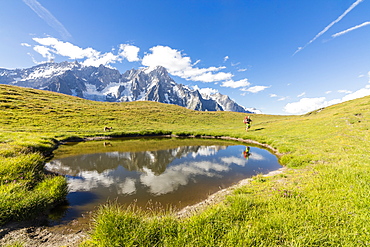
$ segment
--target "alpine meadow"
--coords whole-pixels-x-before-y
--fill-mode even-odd
[[[46,91],[0,84],[0,224],[31,219],[45,215],[52,208],[65,200],[68,190],[66,178],[46,172],[44,168],[45,162],[50,159],[54,150],[64,141],[80,141],[97,138],[161,135],[216,138],[227,137],[243,141],[257,142],[270,148],[279,158],[280,163],[287,168],[281,173],[271,176],[257,175],[247,184],[237,188],[219,202],[211,205],[187,217],[177,217],[176,212],[168,211],[152,213],[144,212],[134,206],[126,208],[112,202],[100,206],[91,223],[92,230],[81,246],[366,246],[370,245],[370,96],[357,99],[319,109],[303,115],[286,116],[278,115],[250,114],[253,121],[250,129],[246,133],[243,121],[245,113],[213,111],[204,112],[187,109],[176,105],[145,101],[121,103],[115,102],[98,102]],[[105,126],[113,127],[112,131],[104,131]]]

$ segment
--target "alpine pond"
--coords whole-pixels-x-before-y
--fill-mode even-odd
[[[177,138],[123,138],[104,141],[95,141],[75,143],[71,143],[61,146],[56,152],[53,160],[46,164],[47,169],[64,175],[68,178],[69,187],[68,202],[68,207],[63,213],[61,222],[69,221],[79,217],[86,212],[94,210],[96,206],[111,201],[116,201],[121,204],[129,205],[133,203],[145,209],[166,208],[179,209],[206,199],[211,194],[221,189],[226,188],[242,180],[258,174],[263,174],[281,168],[277,158],[267,150],[252,146],[243,145],[239,142],[220,140]]]

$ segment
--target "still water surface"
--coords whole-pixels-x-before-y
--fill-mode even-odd
[[[164,138],[149,139],[145,138],[138,139],[123,139],[109,140],[109,142],[97,141],[66,145],[61,146],[57,151],[53,160],[46,164],[47,169],[65,175],[68,179],[69,188],[70,192],[67,197],[69,205],[63,213],[61,221],[69,221],[79,217],[84,213],[94,210],[99,204],[103,204],[109,200],[128,205],[134,202],[144,209],[152,205],[166,208],[170,207],[180,209],[188,205],[194,204],[207,198],[207,196],[219,190],[230,186],[241,180],[261,173],[265,174],[271,171],[281,168],[277,158],[268,151],[257,147],[243,145],[239,142],[216,140]]]

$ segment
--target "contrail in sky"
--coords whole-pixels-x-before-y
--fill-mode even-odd
[[[71,35],[61,23],[45,8],[36,0],[23,0],[23,2],[29,6],[32,10],[50,26],[60,33],[63,39],[68,39],[72,37]]]
[[[346,11],[335,20],[332,22],[320,32],[311,40],[303,47],[299,47],[294,53],[293,56],[297,53],[302,50],[317,39],[319,37],[329,30],[332,26],[338,22],[343,18],[354,8],[360,3],[364,0],[358,0],[352,4]]]
[[[370,22],[368,21],[366,22],[365,22],[361,24],[348,29],[337,33],[331,36],[334,38],[336,38],[337,37],[345,34],[356,29],[363,27],[367,25],[370,25]]]

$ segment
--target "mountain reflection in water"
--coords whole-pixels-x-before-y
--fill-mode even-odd
[[[180,146],[163,150],[126,152],[116,151],[83,154],[55,159],[46,164],[47,169],[67,176],[69,185],[70,195],[68,199],[71,207],[75,205],[82,206],[77,194],[87,192],[94,194],[93,204],[95,205],[106,202],[107,199],[116,200],[124,205],[135,201],[139,206],[145,206],[148,201],[157,202],[163,205],[169,205],[179,208],[192,204],[204,199],[210,194],[215,192],[221,188],[229,187],[241,180],[260,173],[266,173],[280,168],[277,158],[268,151],[254,147],[250,148],[248,157],[245,154],[246,146],[231,144],[232,145]],[[86,210],[91,210],[92,205],[86,206]]]

